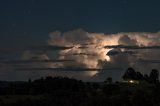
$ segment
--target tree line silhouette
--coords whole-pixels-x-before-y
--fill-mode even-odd
[[[144,75],[139,72],[137,72],[132,68],[128,68],[122,77],[125,80],[137,80],[141,82],[139,84],[135,84],[119,82],[113,82],[111,77],[105,78],[107,79],[103,82],[84,82],[80,80],[73,79],[64,77],[50,77],[50,76],[32,81],[30,79],[26,82],[8,82],[8,84],[7,85],[3,83],[3,86],[0,86],[0,106],[55,106],[118,106],[154,106],[160,106],[160,91],[159,74],[158,70],[155,69],[151,70],[150,74],[148,75],[146,74]],[[2,81],[0,84],[1,85]]]
[[[131,67],[127,69],[122,78],[125,80],[132,80],[145,81],[149,83],[156,83],[154,84],[159,83],[159,71],[155,69],[152,69],[149,75],[145,74],[144,75],[141,73],[137,71],[137,72],[132,68]]]

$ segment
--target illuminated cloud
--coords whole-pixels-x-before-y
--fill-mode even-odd
[[[4,60],[0,62],[1,67],[2,66],[1,70],[22,70],[23,71],[14,71],[16,75],[19,73],[21,73],[32,76],[43,76],[47,75],[58,76],[65,76],[88,80],[99,79],[104,79],[108,76],[113,76],[110,74],[114,73],[115,77],[113,78],[119,79],[124,71],[129,67],[133,67],[138,71],[140,71],[144,73],[148,73],[152,68],[160,69],[159,64],[149,64],[156,62],[152,60],[160,60],[159,56],[160,52],[160,33],[142,33],[138,32],[132,33],[119,33],[115,34],[93,33],[87,32],[81,29],[71,31],[67,32],[63,32],[57,31],[50,33],[47,46],[42,46],[22,48],[10,49],[0,49],[0,52],[22,51],[23,53],[20,59],[14,60]],[[152,61],[144,61],[146,60],[150,60]],[[8,67],[7,69],[4,67]]]
[[[72,64],[64,63],[61,65],[65,67],[68,66],[79,66],[87,68],[108,68],[119,67],[122,69],[120,70],[122,74],[123,73],[125,69],[131,66],[139,70],[139,71],[146,72],[150,71],[151,68],[155,68],[160,69],[158,66],[154,67],[152,66],[145,71],[146,69],[143,64],[142,67],[138,64],[135,62],[140,58],[144,58],[144,59],[148,58],[152,58],[154,56],[147,56],[150,55],[155,54],[155,58],[159,58],[158,55],[160,48],[160,34],[158,33],[142,33],[138,32],[132,33],[120,33],[114,34],[94,33],[90,33],[85,31],[81,29],[77,29],[79,30],[75,30],[67,32],[62,33],[58,31],[52,33],[51,32],[49,41],[48,41],[50,45],[67,46],[73,46],[73,48],[61,51],[61,49],[58,53],[59,55],[58,59],[74,59],[76,63]],[[105,71],[101,71],[96,74],[97,77],[101,77],[100,74],[105,73],[106,77],[109,71],[107,70]],[[87,48],[80,49],[79,47],[81,47],[84,46]],[[86,54],[94,54],[94,56],[92,55],[83,55]],[[156,51],[156,54],[151,52]]]

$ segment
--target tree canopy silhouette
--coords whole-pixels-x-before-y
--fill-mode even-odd
[[[159,71],[155,69],[154,68],[151,72],[149,78],[150,76],[150,82],[153,83],[158,83],[159,81]]]
[[[126,80],[135,80],[136,78],[136,73],[134,69],[130,67],[130,68],[127,69],[123,76],[123,79]]]

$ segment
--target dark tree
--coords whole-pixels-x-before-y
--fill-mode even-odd
[[[141,80],[145,80],[144,79],[143,75],[139,72],[136,72],[136,80],[143,81]]]
[[[130,79],[135,80],[136,78],[136,73],[134,69],[130,67],[130,68],[127,69],[123,76],[123,79],[126,80],[132,80]]]
[[[151,74],[150,72],[150,76],[149,79],[150,77],[150,82],[153,83],[158,83],[159,81],[159,71],[155,69],[152,69]]]
[[[112,79],[113,78],[109,77],[105,80],[105,83],[110,84],[112,83]]]
[[[149,82],[150,79],[148,75],[146,73],[144,76],[144,80],[147,82]]]
[[[32,81],[30,77],[28,80],[28,83],[31,83]]]

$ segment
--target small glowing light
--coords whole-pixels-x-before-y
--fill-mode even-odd
[[[129,80],[128,83],[135,84],[139,84],[139,81],[137,80]]]
[[[131,83],[134,83],[134,81],[132,80],[128,81]]]

